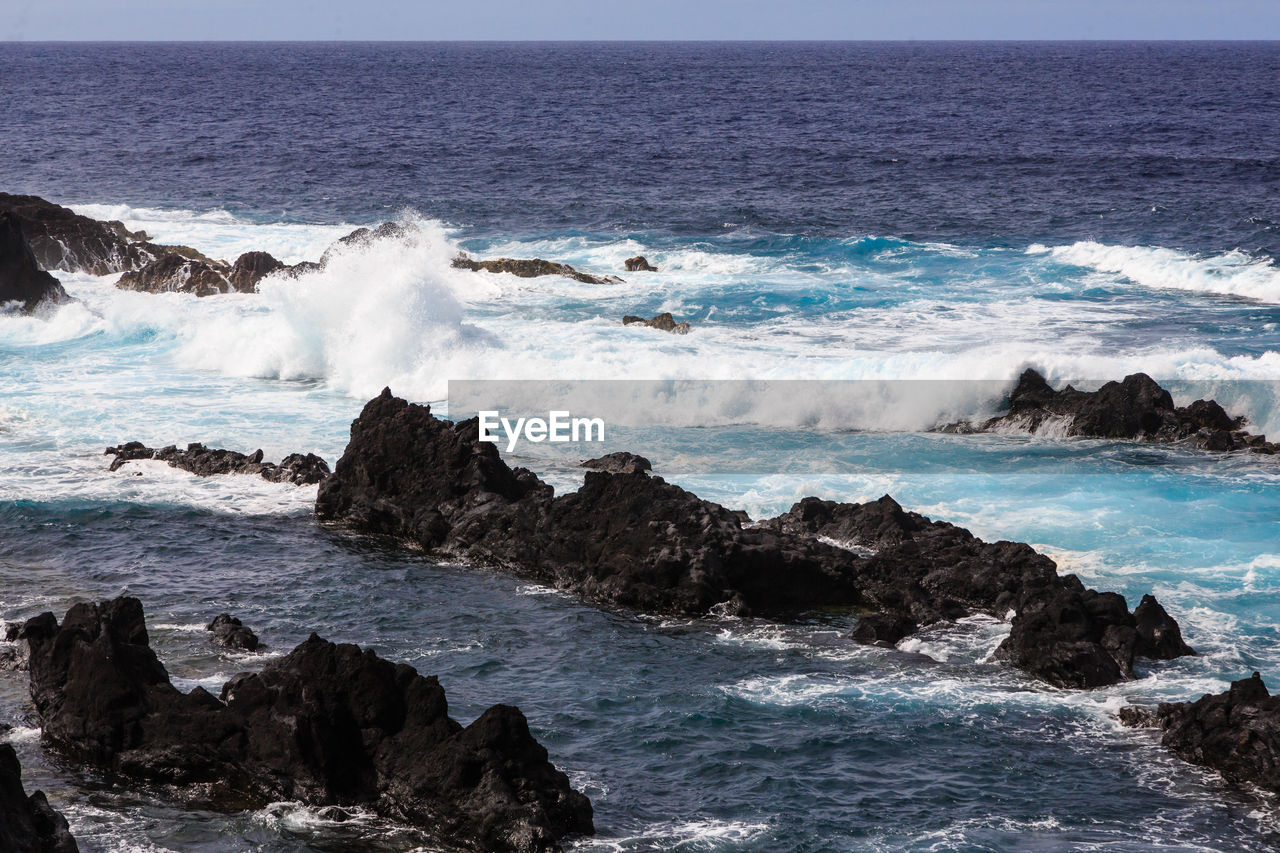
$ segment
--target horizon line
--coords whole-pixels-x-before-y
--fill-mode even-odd
[[[812,39],[808,38],[735,39],[693,38],[630,39],[618,38],[537,39],[441,38],[435,39],[292,39],[288,38],[162,39],[50,39],[34,38],[0,39],[0,44],[60,45],[65,44],[399,44],[403,45],[418,44],[929,44],[1095,44],[1118,43],[1173,44],[1280,44],[1280,38],[1151,38],[1129,37],[1079,38],[946,38],[905,38]]]

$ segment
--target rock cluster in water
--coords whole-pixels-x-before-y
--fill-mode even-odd
[[[213,633],[215,641],[224,648],[246,651],[257,651],[261,645],[259,639],[253,631],[243,624],[241,620],[226,613],[217,615],[205,628]]]
[[[1189,762],[1215,769],[1231,782],[1256,785],[1274,792],[1280,792],[1280,697],[1271,696],[1258,672],[1251,677],[1236,681],[1224,693],[1204,696],[1193,702],[1161,703],[1155,711],[1134,707],[1121,709],[1121,721],[1128,725],[1162,728],[1161,743]]]
[[[337,645],[313,635],[284,658],[270,662],[260,672],[236,675],[215,696],[198,687],[185,694],[178,691],[149,645],[142,606],[135,597],[72,606],[60,625],[51,612],[28,620],[21,633],[30,645],[31,695],[41,720],[44,737],[68,756],[132,778],[194,790],[204,806],[231,809],[254,808],[281,799],[325,806],[358,806],[431,830],[447,841],[476,849],[530,853],[558,850],[562,836],[593,831],[591,805],[549,761],[546,750],[531,736],[524,716],[514,707],[497,704],[466,728],[449,717],[445,694],[437,680],[351,644]]]
[[[691,330],[691,326],[687,321],[677,323],[671,313],[663,312],[649,320],[637,315],[625,315],[622,321],[624,325],[640,325],[676,334],[688,334]]]
[[[644,256],[636,256],[625,260],[624,264],[625,270],[629,272],[646,271],[657,272],[658,268],[651,265]]]
[[[1244,417],[1232,417],[1214,400],[1198,400],[1185,407],[1175,406],[1171,394],[1143,372],[1131,375],[1120,382],[1108,382],[1093,392],[1078,391],[1069,385],[1060,391],[1053,390],[1043,376],[1033,369],[1026,369],[1011,392],[1009,412],[975,427],[979,432],[1008,427],[1034,432],[1050,424],[1056,425],[1068,435],[1109,439],[1138,440],[1166,443],[1189,441],[1202,449],[1221,452],[1243,450],[1267,454],[1280,453],[1280,446],[1244,430]],[[954,425],[947,430],[968,431],[965,425]]]
[[[9,303],[18,303],[22,311],[31,312],[42,303],[57,303],[67,298],[67,294],[56,278],[41,268],[28,243],[19,220],[9,212],[0,210],[0,308]]]
[[[123,273],[116,285],[122,289],[153,293],[174,292],[190,293],[201,297],[235,292],[250,293],[256,292],[258,282],[269,274],[287,268],[284,264],[265,252],[255,251],[242,254],[233,264],[174,252],[165,255],[137,269]]]
[[[172,445],[156,450],[136,441],[107,448],[104,454],[115,456],[108,470],[115,471],[131,460],[161,460],[172,466],[200,476],[210,476],[224,474],[243,474],[258,475],[271,482],[288,482],[298,485],[308,485],[320,482],[330,473],[328,464],[316,454],[290,453],[278,464],[263,461],[264,452],[260,449],[249,455],[229,450],[207,448],[199,443],[190,443],[184,451]]]
[[[169,253],[168,247],[150,244],[144,232],[131,232],[119,221],[102,222],[75,213],[68,209],[35,196],[25,196],[0,193],[0,212],[7,212],[19,222],[29,245],[41,269],[102,275],[137,269]]]
[[[599,276],[583,273],[566,264],[538,259],[523,259],[501,258],[486,260],[476,260],[461,252],[451,263],[454,268],[495,273],[506,273],[527,278],[551,275],[564,276],[583,283],[594,284],[613,284],[622,281],[618,277],[609,275]]]
[[[0,742],[0,851],[7,853],[78,853],[78,847],[63,816],[51,807],[42,792],[38,791],[29,796],[25,793],[21,778],[21,766],[15,751],[10,744]]]
[[[1016,667],[1056,685],[1095,687],[1131,677],[1135,657],[1174,657],[1192,652],[1179,639],[1176,623],[1150,597],[1132,614],[1119,594],[1088,591],[1074,576],[1058,577],[1053,561],[1020,542],[984,543],[962,528],[905,511],[889,497],[861,505],[805,499],[779,518],[750,526],[741,514],[700,498],[633,465],[623,473],[609,462],[587,473],[581,490],[560,496],[528,470],[508,467],[492,443],[478,441],[478,420],[450,423],[383,390],[352,424],[350,441],[332,476],[321,483],[315,508],[320,518],[340,521],[362,531],[407,539],[427,549],[479,564],[499,567],[602,603],[656,613],[702,615],[713,612],[780,616],[815,607],[850,607],[871,612],[860,624],[858,639],[893,642],[923,626],[976,612],[1017,614],[1000,654]]]

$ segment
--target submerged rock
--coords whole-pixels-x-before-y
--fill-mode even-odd
[[[1253,784],[1274,792],[1280,792],[1280,697],[1272,697],[1256,671],[1251,677],[1234,682],[1225,693],[1204,696],[1193,702],[1161,703],[1155,711],[1134,707],[1122,709],[1121,721],[1127,725],[1156,727],[1162,729],[1161,743],[1189,762],[1214,769],[1230,781],[1240,784]]]
[[[454,268],[495,273],[506,273],[527,278],[554,275],[567,277],[580,282],[592,284],[612,284],[622,281],[617,276],[597,276],[581,272],[566,264],[538,259],[522,259],[500,258],[481,261],[473,259],[461,252],[451,263]]]
[[[507,468],[493,443],[478,441],[478,420],[448,423],[384,390],[352,424],[350,441],[332,476],[321,484],[315,509],[320,518],[341,521],[361,531],[401,537],[437,553],[505,569],[598,602],[651,612],[701,616],[713,611],[781,616],[818,607],[849,607],[888,617],[868,620],[854,632],[862,639],[893,642],[927,625],[981,611],[1002,617],[1010,610],[1018,612],[1002,652],[1014,666],[1059,685],[1090,687],[1130,678],[1135,655],[1173,655],[1172,631],[1150,604],[1143,612],[1143,629],[1118,595],[1085,590],[1074,576],[1059,579],[1053,561],[1020,542],[984,543],[962,528],[906,511],[888,496],[865,504],[843,504],[807,498],[776,519],[750,526],[740,515],[650,475],[637,463],[602,456],[603,470],[588,472],[580,490],[558,497],[529,470]]]
[[[156,450],[136,441],[107,448],[104,454],[115,456],[108,470],[115,472],[128,461],[156,459],[199,476],[210,476],[224,474],[256,474],[271,482],[289,482],[299,486],[318,483],[330,474],[328,464],[321,458],[313,454],[289,454],[278,464],[263,461],[264,452],[260,449],[249,455],[227,450],[206,448],[200,443],[190,443],[184,451],[172,445]]]
[[[260,647],[260,641],[254,632],[243,624],[239,619],[223,612],[213,619],[205,630],[213,632],[215,640],[224,648],[248,651],[257,651]]]
[[[657,272],[659,269],[651,265],[644,256],[636,256],[626,260],[624,264],[626,271],[630,272],[643,271],[648,271]]]
[[[559,850],[559,840],[568,834],[593,832],[591,805],[551,763],[516,707],[495,705],[465,728],[448,716],[446,697],[437,680],[353,645],[331,643],[314,634],[287,656],[227,681],[218,698],[198,687],[185,694],[178,691],[149,645],[141,603],[133,597],[71,607],[60,625],[51,612],[28,621],[22,633],[31,646],[31,692],[47,741],[75,759],[142,780],[183,787],[205,807],[239,810],[281,800],[298,800],[318,806],[361,806],[436,833],[445,841],[476,849],[529,853]]]
[[[991,431],[1002,427],[1034,432],[1051,428],[1072,436],[1168,443],[1190,441],[1201,449],[1220,452],[1242,450],[1268,454],[1280,453],[1280,446],[1244,430],[1245,418],[1229,416],[1215,400],[1198,400],[1185,407],[1175,407],[1171,394],[1144,373],[1129,375],[1121,382],[1108,382],[1093,392],[1078,391],[1069,385],[1058,391],[1053,390],[1043,376],[1033,369],[1026,369],[1011,394],[1008,413],[988,420],[980,425],[958,424],[943,429],[950,431]]]
[[[51,807],[42,792],[38,791],[27,797],[21,781],[21,766],[15,750],[10,744],[0,742],[0,851],[7,853],[78,853],[78,847],[63,816]]]
[[[625,315],[622,321],[624,325],[634,325],[638,324],[676,334],[688,334],[692,329],[688,322],[677,323],[671,313],[664,312],[648,320],[636,315]]]
[[[10,303],[19,303],[23,311],[30,312],[43,303],[56,303],[68,298],[64,289],[57,279],[41,268],[31,250],[18,218],[7,212],[0,211],[0,306]]]

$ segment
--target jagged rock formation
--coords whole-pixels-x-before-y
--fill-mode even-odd
[[[644,256],[636,256],[626,260],[624,264],[626,271],[630,272],[643,271],[648,271],[657,272],[659,269],[651,265]]]
[[[68,298],[64,288],[52,275],[41,269],[29,246],[19,220],[8,212],[0,211],[0,306],[15,302],[20,304],[23,311],[30,312],[42,303],[50,302],[55,303]]]
[[[146,242],[148,236],[142,232],[131,232],[119,221],[102,222],[74,213],[70,210],[35,196],[23,196],[0,193],[0,212],[7,212],[14,216],[22,227],[40,268],[101,275],[137,269],[167,253],[165,249]]]
[[[0,851],[7,853],[78,853],[78,847],[63,816],[51,807],[42,792],[38,791],[27,797],[21,781],[21,766],[13,746],[0,742]]]
[[[200,443],[190,443],[184,451],[172,445],[156,450],[136,441],[107,448],[104,454],[115,456],[108,470],[115,472],[128,461],[157,459],[202,477],[223,474],[255,474],[273,482],[289,482],[298,485],[308,485],[320,482],[330,473],[328,463],[314,454],[289,454],[278,464],[263,461],[263,451],[260,449],[249,455],[227,450],[206,448]]]
[[[1073,436],[1169,443],[1189,441],[1202,449],[1213,451],[1249,450],[1257,453],[1272,454],[1280,452],[1280,445],[1266,441],[1265,436],[1251,434],[1244,429],[1244,417],[1230,417],[1215,400],[1198,400],[1185,407],[1176,407],[1170,394],[1146,374],[1139,373],[1128,376],[1121,382],[1108,382],[1094,392],[1078,391],[1069,385],[1060,391],[1054,391],[1042,375],[1032,369],[1026,369],[1011,394],[1009,412],[977,426],[958,424],[945,427],[945,431],[989,431],[1003,427],[1035,432],[1051,424]]]
[[[566,834],[592,832],[592,806],[551,763],[517,708],[497,704],[466,728],[448,717],[446,697],[437,680],[352,645],[336,645],[313,635],[287,656],[267,664],[261,672],[234,676],[216,697],[199,687],[185,694],[178,691],[149,645],[141,603],[133,597],[71,607],[60,625],[50,612],[28,621],[22,631],[31,648],[31,692],[47,741],[70,757],[141,780],[184,787],[206,807],[239,810],[283,799],[325,806],[358,805],[435,832],[448,843],[502,853],[549,853]]]
[[[267,275],[287,268],[284,264],[265,252],[251,252],[243,254],[230,266],[222,262],[175,252],[163,256],[137,269],[123,274],[116,285],[122,289],[154,293],[173,292],[191,293],[197,296],[209,296],[233,292],[251,293],[256,291],[258,282]]]
[[[1161,703],[1155,711],[1136,707],[1121,709],[1120,720],[1127,725],[1156,727],[1162,729],[1161,743],[1189,762],[1217,770],[1228,780],[1240,784],[1254,784],[1271,791],[1280,792],[1280,698],[1270,695],[1259,673],[1255,672],[1251,677],[1234,682],[1226,692],[1214,695],[1207,694],[1193,702]]]
[[[842,606],[878,613],[859,626],[861,640],[897,640],[925,625],[975,612],[1018,612],[1002,654],[1015,666],[1056,684],[1089,688],[1130,677],[1135,656],[1173,656],[1173,632],[1153,601],[1135,617],[1119,595],[1086,590],[1074,576],[1058,578],[1054,562],[1019,542],[984,543],[961,528],[905,511],[889,497],[865,504],[842,504],[806,498],[781,517],[750,527],[740,515],[631,466],[630,473],[588,472],[581,490],[558,497],[529,470],[508,468],[492,443],[478,441],[478,420],[450,424],[384,390],[352,425],[350,443],[331,476],[320,485],[315,509],[322,519],[339,520],[362,531],[405,538],[429,550],[483,565],[496,566],[602,603],[652,612],[703,615],[710,611],[781,616],[806,608]]]
[[[692,329],[688,322],[677,323],[671,313],[664,312],[647,321],[642,317],[634,315],[625,315],[622,321],[624,325],[633,325],[637,324],[676,334],[688,334]]]
[[[538,259],[521,259],[501,258],[481,261],[473,259],[461,252],[451,263],[454,268],[495,273],[506,273],[527,278],[554,275],[564,276],[583,283],[594,284],[609,284],[618,283],[622,280],[615,276],[597,276],[581,272],[566,264]]]
[[[206,630],[213,632],[216,642],[224,648],[247,651],[257,651],[260,647],[260,641],[254,632],[243,624],[241,620],[228,614],[224,613],[215,617],[208,625]]]

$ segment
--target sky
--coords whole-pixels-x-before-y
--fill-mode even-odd
[[[649,40],[1074,39],[1280,39],[1280,0],[789,0],[450,0],[53,0],[0,0],[0,40]]]

